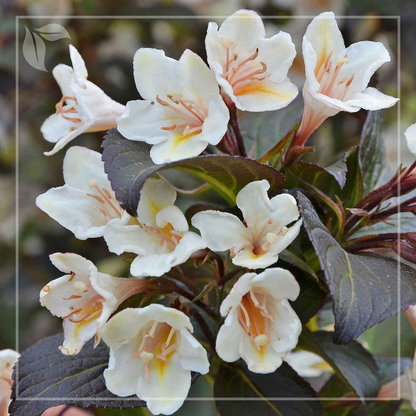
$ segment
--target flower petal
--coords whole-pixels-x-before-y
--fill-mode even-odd
[[[232,260],[233,264],[251,269],[256,269],[265,268],[270,266],[278,261],[278,255],[270,252],[269,251],[263,254],[254,254],[252,249],[244,249],[237,254]]]
[[[408,147],[411,153],[415,154],[416,156],[416,124],[412,124],[405,132],[405,134],[407,142]]]
[[[78,128],[78,125],[72,121],[65,119],[59,114],[55,113],[48,117],[43,123],[41,127],[41,132],[45,140],[52,143],[56,143],[63,137],[70,134]]]
[[[303,42],[303,48],[305,60],[305,70],[308,80],[314,92],[320,87],[318,82],[318,88],[316,88],[317,81],[316,76],[323,64],[324,65],[328,55],[333,51],[333,56],[338,57],[345,49],[343,37],[336,22],[334,13],[330,12],[324,12],[313,19],[306,31]],[[311,49],[308,43],[313,47]]]
[[[265,292],[279,300],[284,299],[288,299],[292,301],[295,301],[299,295],[300,291],[299,285],[292,273],[287,270],[280,268],[269,268],[253,278],[252,280],[252,284],[265,290]]]
[[[164,51],[150,48],[140,48],[135,54],[133,62],[135,83],[140,95],[146,100],[155,101],[157,95],[165,96],[171,94],[175,91],[184,91],[184,86],[183,75],[181,71],[181,66],[180,62],[166,56]]]
[[[63,174],[66,185],[83,191],[87,193],[92,192],[89,182],[91,180],[97,180],[97,185],[101,188],[105,188],[109,191],[112,192],[109,180],[104,170],[104,163],[101,158],[102,155],[98,152],[89,149],[85,147],[73,146],[66,151],[63,166]]]
[[[179,354],[175,353],[169,357],[167,364],[157,360],[152,360],[149,371],[149,383],[143,374],[139,376],[137,386],[137,396],[141,399],[146,401],[146,404],[150,412],[156,415],[161,413],[165,415],[170,415],[176,412],[183,404],[189,392],[191,384],[191,371],[182,369],[180,362]]]
[[[156,223],[159,228],[163,228],[170,224],[172,225],[175,230],[180,232],[184,232],[188,231],[189,227],[188,228],[188,223],[185,216],[179,208],[173,205],[161,209],[157,214],[156,219]]]
[[[52,263],[56,268],[62,272],[67,273],[73,273],[80,274],[89,275],[91,266],[95,267],[93,263],[85,258],[77,254],[73,253],[58,253],[60,252],[49,255],[49,257]]]
[[[277,255],[290,245],[298,235],[302,224],[302,220],[298,220],[294,225],[290,227],[286,233],[278,238],[277,241],[269,246],[268,251],[269,253]]]
[[[386,95],[374,88],[368,86],[363,92],[357,93],[349,99],[346,103],[346,105],[353,106],[367,110],[374,111],[382,109],[391,107],[397,103],[400,99]]]
[[[117,118],[117,129],[126,139],[137,141],[142,141],[154,145],[166,141],[170,136],[170,132],[162,129],[170,124],[175,124],[179,121],[172,116],[168,117],[163,106],[157,105],[153,101],[139,100],[127,102],[125,111],[121,116]]]
[[[83,59],[76,48],[72,45],[69,45],[70,56],[75,77],[78,79],[78,82],[82,82],[85,78],[86,81],[88,74],[85,63]]]
[[[205,240],[208,247],[214,251],[224,251],[236,246],[236,250],[239,250],[242,246],[251,244],[251,237],[249,231],[237,217],[231,214],[218,211],[208,210],[196,214],[193,216],[192,221],[193,226],[200,230],[202,236]]]
[[[271,213],[271,217],[273,220],[273,225],[279,229],[299,219],[300,214],[298,208],[297,203],[295,199],[292,195],[285,193],[287,194],[281,194],[276,196],[271,199],[271,203],[274,208],[273,212]]]
[[[35,203],[38,207],[61,225],[72,232],[78,239],[83,240],[90,238],[100,237],[104,235],[105,226],[108,222],[107,217],[100,213],[101,203],[94,198],[90,197],[83,191],[65,185],[61,187],[49,189],[46,193],[38,196]]]
[[[136,257],[132,263],[130,271],[132,275],[137,277],[150,276],[154,276],[159,277],[166,273],[173,267],[187,261],[193,253],[201,249],[206,248],[206,244],[203,238],[192,232],[187,232],[181,239],[174,251],[166,253],[141,256]]]
[[[136,333],[136,337],[119,344],[112,344],[110,351],[110,355],[108,367],[104,372],[104,376],[106,387],[111,393],[121,397],[126,397],[136,394],[137,388],[137,382],[139,375],[144,373],[144,361],[140,359],[135,359],[131,357],[139,350],[140,345],[139,338]]]
[[[237,195],[236,202],[243,215],[244,219],[249,227],[255,227],[258,225],[263,228],[264,223],[269,219],[274,207],[268,196],[267,192],[270,187],[269,181],[265,180],[254,181],[245,186]]]
[[[240,357],[239,346],[246,334],[238,321],[238,312],[237,308],[233,308],[226,318],[218,333],[216,341],[216,352],[221,359],[226,362],[236,362]]]
[[[345,53],[348,55],[348,63],[342,66],[337,79],[345,78],[350,79],[354,74],[354,78],[351,83],[346,98],[347,100],[351,98],[354,93],[363,91],[367,86],[371,78],[378,68],[382,66],[385,62],[390,62],[390,57],[389,53],[385,47],[381,42],[363,41],[350,45],[338,58],[344,57]]]
[[[139,223],[147,225],[156,226],[156,217],[159,211],[162,209],[173,205],[177,196],[175,188],[166,180],[162,179],[149,178],[146,182],[141,192],[140,199],[137,211]]]
[[[134,253],[138,255],[147,255],[151,253],[153,249],[159,245],[160,238],[145,231],[138,225],[126,225],[120,220],[115,219],[109,222],[105,228],[103,236],[108,246],[110,252],[120,255],[125,252]]]
[[[296,351],[290,353],[286,356],[285,361],[302,377],[318,377],[322,375],[324,371],[321,367],[314,367],[322,364],[326,362],[320,357],[316,354],[306,351]]]
[[[63,96],[72,96],[72,90],[70,89],[70,85],[74,78],[74,72],[73,68],[67,65],[59,64],[52,69],[52,73],[61,90]],[[71,100],[68,100],[68,104],[75,104],[75,101]]]
[[[48,152],[44,152],[45,156],[50,156],[56,153],[63,148],[70,142],[90,128],[92,124],[92,122],[91,122],[84,124],[85,123],[78,124],[77,128],[73,130],[70,130],[65,134],[61,137],[59,139],[56,143],[56,144],[52,150]]]
[[[251,10],[239,10],[225,20],[221,25],[219,32],[220,37],[232,41],[234,44],[238,44],[239,50],[240,47],[253,53],[257,45],[258,40],[265,37],[265,30],[263,22],[260,16],[255,12]]]
[[[207,352],[203,347],[191,333],[186,329],[182,329],[180,332],[180,344],[177,350],[180,360],[180,365],[183,370],[188,370],[197,372],[201,374],[205,374],[208,373],[210,365],[207,354]]]
[[[267,79],[260,81],[254,81],[243,85],[239,88],[234,88],[233,97],[231,97],[238,108],[244,111],[258,112],[267,111],[274,111],[285,107],[296,98],[298,91],[297,87],[287,78],[281,82],[277,83]]]

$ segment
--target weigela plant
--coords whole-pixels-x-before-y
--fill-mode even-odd
[[[384,44],[362,40],[346,48],[333,12],[323,13],[312,20],[302,41],[306,80],[303,87],[304,115],[286,132],[259,138],[250,150],[247,131],[255,119],[260,131],[264,120],[284,119],[299,91],[287,75],[297,52],[289,34],[281,32],[267,38],[261,17],[254,11],[240,10],[220,24],[209,22],[205,41],[207,61],[188,49],[176,60],[166,56],[163,50],[140,48],[133,57],[132,72],[140,98],[124,105],[114,102],[97,86],[88,81],[84,62],[74,47],[70,47],[72,66],[58,65],[53,72],[64,96],[41,129],[46,140],[55,143],[53,154],[83,132],[106,130],[102,153],[82,147],[69,147],[63,162],[64,185],[47,191],[36,199],[37,206],[80,240],[102,237],[112,256],[123,258],[124,276],[115,277],[75,253],[53,253],[50,260],[64,275],[44,285],[40,292],[40,304],[63,321],[64,334],[45,339],[23,353],[18,362],[23,397],[32,391],[45,400],[58,397],[65,403],[86,406],[128,408],[146,406],[152,414],[173,414],[181,407],[194,383],[203,376],[212,387],[219,415],[235,415],[235,403],[248,397],[247,414],[324,414],[318,394],[331,397],[330,412],[362,414],[361,400],[378,396],[379,402],[371,404],[375,414],[384,414],[385,404],[401,386],[400,397],[415,403],[411,364],[386,375],[382,357],[376,355],[366,340],[366,331],[403,309],[413,326],[416,300],[416,199],[416,162],[382,180],[381,172],[386,163],[382,150],[382,110],[398,102],[374,87],[373,73],[391,58]],[[360,140],[334,163],[321,166],[300,159],[313,148],[304,146],[307,140],[329,116],[360,111],[364,121]],[[0,353],[0,375],[10,381],[11,360]],[[415,127],[411,126],[406,133],[409,150],[416,154]],[[402,232],[397,221],[405,213],[412,221]],[[15,394],[10,414],[23,414]],[[182,189],[190,178],[199,182],[195,189]],[[38,405],[34,399],[24,408],[27,415]],[[302,377],[322,379],[313,388]]]

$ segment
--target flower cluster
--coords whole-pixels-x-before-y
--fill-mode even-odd
[[[173,414],[183,404],[191,385],[191,372],[208,373],[210,368],[206,346],[192,335],[193,329],[184,298],[213,315],[217,323],[223,318],[211,352],[227,363],[243,359],[251,372],[266,374],[276,371],[287,357],[293,362],[302,324],[291,303],[299,297],[300,287],[292,272],[276,266],[279,256],[299,235],[302,223],[296,199],[289,193],[272,191],[269,181],[259,178],[247,181],[236,192],[236,204],[239,210],[201,209],[190,218],[176,205],[177,189],[157,173],[146,180],[141,190],[136,212],[127,212],[106,172],[101,154],[87,148],[74,146],[67,151],[63,163],[64,186],[48,190],[36,199],[39,208],[81,240],[103,237],[111,254],[129,253],[131,277],[116,277],[100,272],[92,262],[74,253],[55,253],[50,256],[51,262],[65,275],[45,284],[40,293],[40,303],[63,320],[64,341],[60,349],[65,356],[78,354],[87,341],[95,337],[95,347],[102,339],[110,349],[109,365],[104,374],[107,390],[121,397],[135,395],[144,400],[152,414]],[[240,10],[220,25],[209,23],[205,41],[208,65],[192,51],[186,50],[177,62],[160,50],[143,47],[136,52],[133,62],[134,79],[141,98],[121,106],[88,80],[84,62],[74,47],[69,48],[73,67],[58,65],[52,72],[64,95],[53,114],[45,121],[41,129],[45,139],[56,144],[50,154],[55,153],[84,131],[104,131],[114,126],[127,140],[144,142],[151,146],[150,156],[155,165],[194,157],[224,143],[239,148],[241,136],[236,123],[237,110],[255,112],[278,110],[290,104],[299,92],[287,76],[297,52],[289,34],[282,32],[267,39],[261,17],[253,11]],[[372,74],[391,58],[382,43],[360,42],[346,48],[333,13],[323,13],[312,21],[304,37],[303,48],[307,80],[303,90],[305,109],[301,126],[288,153],[291,158],[317,127],[327,118],[341,111],[356,112],[361,108],[373,110],[392,106],[397,100],[367,86]],[[170,279],[188,259],[194,259],[196,265],[211,261],[215,268],[216,287],[225,295],[215,311],[186,287],[187,277],[169,287],[169,294],[177,294],[176,301],[167,306],[158,303],[117,311],[120,305],[133,295],[158,293],[158,284]],[[235,277],[242,273],[231,288],[222,281],[225,261],[229,256]],[[313,357],[313,366],[322,362]]]

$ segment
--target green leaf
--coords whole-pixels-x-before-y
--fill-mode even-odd
[[[254,112],[242,112],[240,119],[240,129],[244,135],[247,151],[255,145],[255,159],[258,159],[272,148],[284,137],[292,130],[293,126],[300,121],[303,109],[303,102],[300,98],[292,102],[291,105],[277,111],[263,112],[258,113]]]
[[[337,242],[322,223],[311,203],[302,193],[298,192],[298,202],[305,227],[319,259],[321,267],[324,272],[334,300],[335,327],[334,342],[342,344],[347,343],[356,338],[367,329],[389,317],[397,314],[400,309],[405,310],[411,305],[416,304],[416,269],[390,258],[374,254],[348,254]],[[400,277],[400,297],[398,292],[398,274],[399,266],[401,271]]]
[[[231,205],[235,205],[236,195],[244,186],[253,181],[264,179],[268,180],[271,186],[270,192],[276,192],[284,183],[284,176],[273,168],[250,159],[236,156],[218,155],[201,156],[155,166],[150,157],[150,148],[147,144],[124,139],[114,127],[107,134],[103,143],[103,158],[105,169],[117,198],[123,208],[132,216],[136,216],[137,207],[140,197],[140,192],[146,181],[150,176],[168,169],[175,169],[186,172],[208,183]]]
[[[282,163],[281,161],[283,156],[285,152],[296,135],[297,131],[299,127],[299,124],[296,124],[280,141],[260,158],[259,162],[263,163],[272,162],[269,164],[276,168],[280,168]]]
[[[214,392],[217,408],[221,416],[270,416],[282,415],[286,416],[305,415],[323,415],[322,405],[318,399],[316,393],[306,381],[302,378],[287,364],[283,363],[276,372],[269,374],[258,374],[250,372],[247,369],[229,365],[221,365],[215,379]],[[227,398],[235,399],[227,402]],[[301,400],[307,398],[310,400]]]
[[[385,151],[382,139],[383,116],[383,111],[369,111],[362,131],[359,149],[359,162],[363,177],[363,192],[365,196],[373,190],[377,185],[380,179],[385,166]]]
[[[339,345],[332,343],[333,333],[323,331],[311,332],[305,327],[301,334],[299,342],[300,347],[318,355],[331,365],[342,381],[344,381],[355,393],[359,398],[372,397],[376,397],[381,386],[380,380],[381,378],[379,369],[373,357],[362,345],[355,341],[350,342],[348,345]]]
[[[128,398],[122,400],[108,391],[105,386],[103,372],[108,365],[109,355],[109,350],[103,342],[93,349],[93,339],[85,345],[79,354],[72,356],[64,356],[58,348],[63,342],[63,335],[59,334],[40,341],[22,353],[17,365],[18,370],[13,375],[14,381],[12,393],[12,400],[10,411],[10,416],[39,416],[47,409],[62,403],[82,407],[97,406],[105,408],[136,408],[145,406],[145,402],[135,398]]]

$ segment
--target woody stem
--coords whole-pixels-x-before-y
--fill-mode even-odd
[[[240,156],[247,157],[246,149],[245,149],[243,136],[242,136],[239,125],[238,120],[237,108],[234,105],[230,110],[230,119],[229,123],[234,133],[237,145],[237,146]]]

